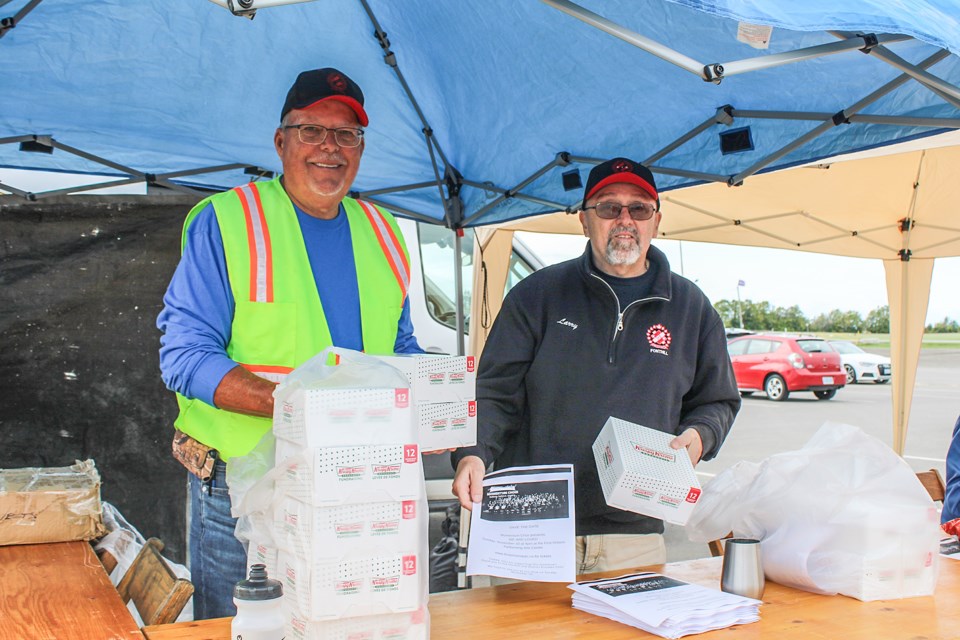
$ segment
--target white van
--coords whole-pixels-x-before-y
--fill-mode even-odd
[[[410,255],[411,279],[409,294],[414,332],[421,347],[427,352],[454,354],[458,353],[456,332],[455,243],[454,232],[438,225],[422,223],[397,217]],[[517,282],[541,267],[545,264],[515,235],[504,296]],[[469,336],[469,320],[472,298],[474,230],[468,228],[461,239],[460,261],[464,292],[464,311],[466,332]]]
[[[456,328],[456,295],[454,271],[455,249],[454,232],[444,227],[397,217],[410,255],[411,280],[409,294],[414,332],[421,347],[427,352],[458,354]],[[444,508],[454,500],[451,490],[453,471],[448,453],[423,456],[428,499],[431,507],[431,548],[434,543]],[[515,234],[513,241],[509,270],[504,295],[518,282],[545,265]],[[474,231],[468,228],[461,239],[460,261],[464,291],[464,315],[467,335],[472,296]]]

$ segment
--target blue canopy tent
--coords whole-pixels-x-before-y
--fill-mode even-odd
[[[493,0],[469,3],[452,0],[323,0],[315,3],[284,0],[0,0],[0,167],[104,174],[106,184],[143,183],[175,190],[222,189],[280,170],[271,142],[284,94],[298,71],[323,66],[342,68],[364,88],[370,120],[363,162],[355,186],[357,194],[402,215],[455,229],[508,222],[547,212],[576,210],[586,174],[594,163],[620,154],[643,161],[654,171],[663,192],[705,183],[737,185],[756,175],[960,128],[960,3],[956,0],[849,1],[725,0]],[[64,189],[31,194],[13,184],[0,184],[0,189],[31,200],[64,194]]]
[[[766,2],[670,0],[551,0],[429,1],[335,0],[290,4],[288,0],[216,0],[256,19],[242,19],[214,3],[197,0],[0,0],[0,65],[0,166],[113,174],[120,179],[176,188],[225,188],[280,169],[270,141],[285,91],[299,70],[325,65],[341,67],[364,87],[371,121],[356,191],[398,213],[455,228],[489,224],[577,206],[577,180],[596,161],[620,154],[644,160],[656,173],[664,191],[702,182],[739,183],[753,174],[960,127],[960,3],[951,0],[851,1]],[[26,196],[15,184],[4,190]],[[756,25],[773,25],[771,34]]]

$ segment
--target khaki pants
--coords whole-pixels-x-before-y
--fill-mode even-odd
[[[663,534],[599,534],[597,535],[581,536],[576,537],[577,562],[577,575],[624,569],[632,569],[666,562],[666,553]]]
[[[618,570],[632,570],[651,565],[666,563],[666,552],[663,534],[598,534],[594,535],[576,537],[576,575]],[[490,576],[490,582],[492,586],[516,583],[517,580]]]

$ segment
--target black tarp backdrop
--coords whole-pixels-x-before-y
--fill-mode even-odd
[[[30,203],[20,198],[0,197],[0,430],[0,468],[67,465],[78,459],[94,458],[102,478],[102,499],[115,505],[143,535],[162,538],[169,558],[184,563],[186,472],[169,454],[177,402],[160,380],[158,360],[159,333],[155,325],[164,292],[178,260],[182,220],[195,200],[181,196],[141,196],[136,200],[120,196],[71,196],[69,200],[51,199]]]

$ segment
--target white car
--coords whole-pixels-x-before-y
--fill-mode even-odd
[[[830,345],[840,354],[846,373],[848,385],[863,381],[872,381],[880,384],[887,383],[891,377],[891,361],[889,357],[868,353],[852,342],[846,341],[836,341],[830,340]]]

